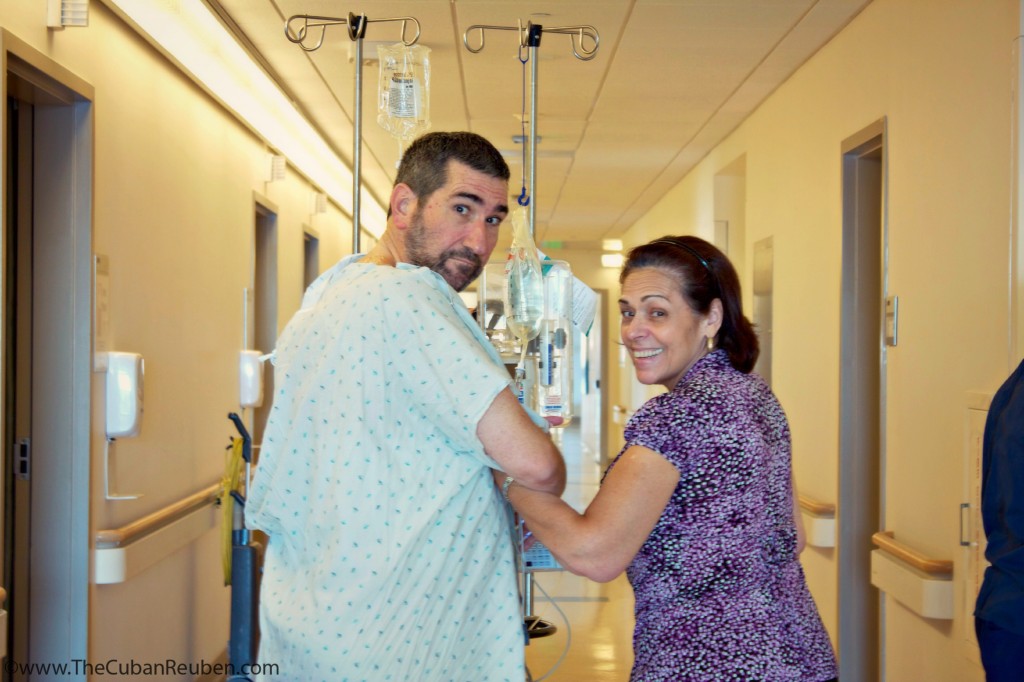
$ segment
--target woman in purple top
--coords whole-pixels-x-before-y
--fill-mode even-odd
[[[500,476],[506,496],[537,536],[569,571],[601,581],[609,581],[625,570],[636,594],[633,681],[781,681],[820,682],[837,677],[833,650],[806,584],[797,556],[801,548],[791,480],[790,435],[784,412],[764,380],[751,372],[759,352],[756,333],[742,314],[739,282],[732,264],[717,248],[698,237],[665,237],[631,250],[621,275],[621,335],[641,383],[664,385],[669,391],[643,404],[625,428],[625,446],[608,470],[598,493],[582,515],[553,495],[532,491]]]

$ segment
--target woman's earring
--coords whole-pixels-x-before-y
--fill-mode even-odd
[[[706,339],[706,349],[709,353],[713,351],[715,346],[714,343],[714,337],[708,336]]]

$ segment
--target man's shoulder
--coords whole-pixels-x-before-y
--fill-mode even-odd
[[[335,283],[338,289],[349,295],[354,292],[361,292],[368,296],[373,296],[376,292],[386,296],[392,296],[397,293],[404,294],[406,298],[425,296],[432,290],[442,293],[433,280],[438,275],[425,268],[400,264],[396,266],[387,266],[365,263],[353,262],[344,267]]]
[[[443,325],[454,325],[462,317],[456,309],[465,307],[457,293],[437,274],[427,268],[400,263],[395,267],[372,265],[363,265],[349,269],[352,273],[342,279],[328,301],[328,305],[334,309],[343,308],[347,316],[379,315],[386,320],[397,320],[406,325],[413,318],[436,319]]]

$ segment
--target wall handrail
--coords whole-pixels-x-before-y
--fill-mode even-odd
[[[96,549],[113,549],[126,546],[160,530],[198,510],[216,502],[222,491],[222,482],[217,482],[191,495],[117,529],[98,530],[95,537]]]
[[[798,502],[801,509],[806,512],[814,515],[834,517],[836,512],[836,504],[824,502],[815,499],[803,494],[798,494]]]
[[[872,536],[872,541],[877,547],[921,571],[931,574],[951,574],[953,570],[953,561],[929,557],[896,540],[893,531],[879,531]]]

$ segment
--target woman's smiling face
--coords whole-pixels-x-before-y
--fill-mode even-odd
[[[667,270],[651,267],[633,270],[623,282],[619,304],[621,315],[621,339],[632,356],[638,380],[645,385],[661,384],[671,391],[692,365],[706,353],[707,339],[715,336],[721,324],[721,302],[715,298],[707,315],[695,313],[684,298],[681,285]]]

